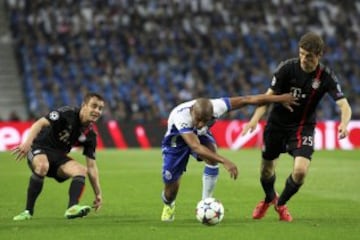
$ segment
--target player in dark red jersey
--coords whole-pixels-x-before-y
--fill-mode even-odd
[[[253,219],[260,219],[265,216],[266,212],[270,205],[275,205],[275,209],[279,215],[280,220],[291,222],[292,218],[286,205],[287,201],[297,192],[303,183],[308,171],[312,155],[314,151],[314,132],[316,121],[315,111],[322,97],[327,93],[336,103],[340,111],[340,123],[338,129],[338,135],[340,139],[347,137],[348,133],[347,126],[351,118],[351,109],[341,89],[338,79],[332,70],[320,63],[320,59],[323,53],[324,44],[322,39],[319,35],[310,32],[302,36],[299,42],[299,57],[287,60],[281,63],[275,72],[272,79],[271,85],[266,94],[278,94],[290,92],[299,99],[299,106],[293,106],[293,111],[290,111],[280,104],[275,103],[270,111],[263,136],[264,142],[262,153],[261,172],[260,181],[265,194],[265,199],[258,204],[253,212]],[[292,172],[286,181],[284,189],[279,197],[274,187],[276,176],[275,172],[276,160],[280,154],[285,152],[289,153],[294,159],[294,163]],[[265,105],[257,108],[248,124],[244,128],[242,132],[243,135],[249,131],[253,131],[261,118],[266,112],[267,106]]]
[[[85,185],[85,178],[88,174],[95,196],[93,206],[97,211],[102,203],[102,196],[97,165],[95,160],[96,142],[96,135],[92,126],[100,117],[103,111],[104,105],[104,101],[103,97],[95,93],[88,93],[84,98],[83,102],[80,108],[70,107],[66,106],[50,112],[47,116],[41,118],[34,123],[31,127],[28,136],[25,141],[14,149],[13,154],[16,155],[16,160],[20,160],[26,156],[30,167],[32,171],[27,192],[27,199],[25,211],[14,217],[15,221],[31,219],[34,213],[34,208],[36,200],[42,189],[45,176],[53,178],[60,182],[72,178],[69,190],[69,199],[68,208],[65,213],[65,217],[69,219],[86,216],[92,207],[78,204]],[[74,146],[83,147],[83,154],[86,159],[86,167],[76,161],[67,155]]]

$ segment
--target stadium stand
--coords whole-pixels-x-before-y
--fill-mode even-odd
[[[11,40],[11,36],[10,31],[7,26],[8,19],[7,19],[5,10],[2,6],[0,9],[0,107],[1,111],[0,115],[0,119],[17,121],[18,120],[23,120],[28,118],[25,101],[24,94],[22,87],[22,82],[19,73],[13,47]]]
[[[306,31],[315,31],[323,35],[328,48],[323,61],[337,71],[352,106],[355,118],[360,118],[359,96],[360,90],[360,41],[359,37],[360,5],[359,1],[285,0],[259,1],[239,0],[176,0],[172,1],[158,0],[139,1],[121,0],[78,0],[54,1],[6,0],[7,14],[23,82],[29,116],[40,116],[52,108],[65,104],[78,104],[84,93],[89,90],[102,92],[108,102],[110,107],[105,115],[107,119],[141,121],[166,118],[171,108],[178,103],[196,97],[217,97],[227,95],[240,95],[262,93],[268,86],[271,73],[281,60],[297,55],[297,39]],[[330,106],[332,101],[325,99],[319,119],[333,119],[336,115]],[[254,109],[250,107],[233,113],[228,118],[247,119]]]

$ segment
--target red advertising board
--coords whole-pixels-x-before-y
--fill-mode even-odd
[[[261,147],[262,143],[262,133],[264,128],[265,122],[259,123],[255,130],[251,133],[244,136],[240,136],[243,126],[248,122],[233,120],[235,121],[219,121],[213,126],[212,131],[217,141],[219,147],[234,149],[257,147]],[[349,134],[347,138],[340,140],[338,134],[337,128],[339,123],[335,121],[325,121],[317,123],[315,131],[315,149],[325,149],[329,150],[334,149],[351,149],[360,148],[360,121],[351,121],[348,126]]]
[[[98,146],[100,149],[105,148],[111,148],[126,149],[130,147],[147,148],[160,146],[163,135],[166,130],[166,121],[161,121],[142,123],[121,123],[113,121],[97,123],[96,129],[98,133]],[[261,147],[262,141],[262,134],[265,122],[261,122],[253,132],[244,136],[240,135],[242,129],[246,122],[235,120],[223,120],[216,123],[211,129],[219,147],[224,148],[228,148],[236,150],[243,148],[257,148]],[[339,123],[331,120],[317,123],[315,137],[315,149],[353,149],[360,148],[360,121],[351,121],[348,127],[349,135],[346,139],[339,140],[337,128]],[[32,122],[0,122],[0,151],[5,151],[10,149],[22,142],[28,133]]]

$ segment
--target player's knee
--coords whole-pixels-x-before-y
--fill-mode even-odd
[[[42,177],[46,176],[49,170],[49,163],[45,155],[37,155],[33,157],[30,162],[28,162],[30,167],[35,174]]]
[[[85,176],[86,177],[88,173],[88,169],[84,166],[80,165],[79,167],[78,165],[78,175],[81,176]]]
[[[261,172],[261,177],[265,179],[269,179],[270,178],[274,175],[274,171],[270,169],[262,169]]]
[[[216,166],[219,164],[217,162],[206,159],[203,159],[203,160],[207,165]]]
[[[302,169],[295,169],[292,176],[293,176],[293,180],[297,183],[302,183],[304,180],[306,176],[306,171]]]
[[[38,175],[43,177],[44,175],[45,177],[49,169],[49,163],[47,162],[37,162],[33,167],[33,169],[34,173]]]
[[[272,164],[265,164],[263,163],[260,171],[261,177],[267,179],[271,178],[275,173],[274,165]]]
[[[67,173],[70,175],[73,176],[82,176],[86,177],[88,172],[88,171],[86,167],[79,164],[77,165],[72,167],[71,171]]]

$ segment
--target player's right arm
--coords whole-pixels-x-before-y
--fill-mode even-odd
[[[342,139],[348,136],[348,132],[347,127],[351,119],[352,111],[350,106],[346,98],[342,98],[342,99],[336,101],[336,103],[339,108],[341,113],[340,118],[340,123],[338,127],[339,137],[339,139]]]
[[[16,155],[15,159],[18,161],[24,158],[27,154],[30,149],[33,142],[33,141],[42,129],[48,126],[50,126],[50,122],[44,117],[42,117],[32,124],[32,125],[27,136],[27,137],[24,142],[20,144],[16,147],[13,150],[13,155]]]
[[[225,169],[230,173],[231,178],[236,179],[238,175],[238,171],[237,167],[234,163],[222,156],[221,156],[214,152],[210,150],[205,146],[201,144],[199,139],[197,135],[191,132],[185,132],[187,133],[182,133],[181,136],[190,148],[202,158],[208,159],[208,160],[219,163],[223,164]]]
[[[93,189],[94,195],[95,193],[95,198],[93,202],[93,206],[95,210],[96,211],[97,211],[101,208],[102,202],[102,193],[100,183],[99,172],[96,161],[94,159],[87,157],[86,158],[88,172],[89,180]]]
[[[267,105],[262,105],[257,107],[252,117],[249,122],[245,125],[241,133],[242,136],[246,134],[250,131],[250,133],[254,131],[258,123],[265,113],[266,113],[267,109]],[[273,90],[269,88],[267,92],[264,94],[269,95],[274,95],[274,91]]]

